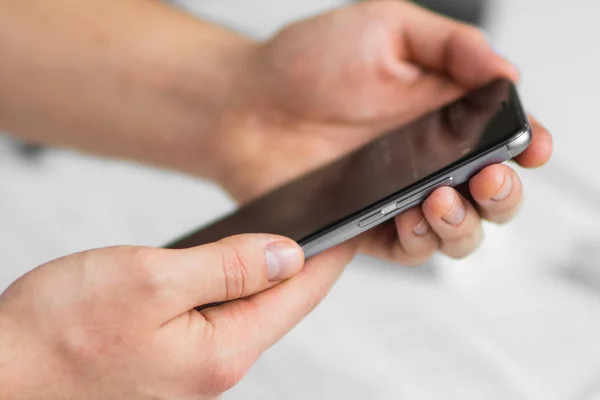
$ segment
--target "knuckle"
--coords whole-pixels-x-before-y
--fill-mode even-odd
[[[159,269],[155,268],[156,262],[156,251],[148,248],[139,247],[129,249],[128,259],[129,263],[127,270],[132,283],[136,290],[146,296],[153,296],[157,295],[163,286],[164,274],[161,274]]]
[[[64,329],[61,334],[57,347],[64,357],[75,362],[95,363],[99,357],[106,359],[117,353],[121,353],[124,347],[128,341],[127,334],[119,329],[107,331],[104,327],[92,321],[85,324],[75,324]]]
[[[393,15],[391,16],[396,16],[398,12],[405,11],[405,6],[404,2],[400,2],[395,0],[380,0],[378,1],[369,1],[360,3],[359,7],[363,7],[364,10],[367,11],[385,16]]]
[[[430,233],[426,235],[415,239],[405,241],[401,239],[397,239],[396,246],[395,257],[394,261],[402,265],[411,267],[414,266],[422,266],[433,256],[440,246],[440,240],[437,235]]]
[[[408,256],[403,260],[402,264],[409,266],[421,266],[427,262],[433,255],[437,249],[438,245],[429,244],[424,247],[419,249],[411,249],[406,251]]]
[[[421,266],[425,264],[431,259],[434,254],[436,250],[437,249],[432,249],[420,254],[412,257],[412,262],[408,265],[413,266]]]
[[[495,213],[497,214],[493,214],[486,218],[487,219],[491,222],[492,222],[498,225],[505,225],[510,222],[513,218],[513,214],[511,213]]]
[[[210,365],[209,379],[210,392],[218,393],[222,393],[232,388],[241,381],[246,374],[252,364],[242,359],[238,359],[236,360],[220,360],[213,362],[211,366]]]
[[[427,255],[429,256],[423,256],[413,257],[409,258],[403,262],[401,264],[407,267],[419,267],[424,266],[428,262],[431,257],[431,255]]]
[[[486,36],[482,30],[476,26],[469,24],[463,24],[461,27],[461,31],[462,31],[464,35],[474,38],[484,40],[486,39]]]
[[[450,250],[445,252],[446,255],[451,258],[458,261],[466,259],[470,254],[470,252],[466,251],[455,251]]]
[[[520,212],[522,205],[522,200],[518,200],[520,201],[515,205],[504,209],[503,210],[489,211],[486,210],[483,214],[484,218],[489,221],[499,225],[504,225],[512,221],[515,216]]]
[[[70,327],[64,330],[64,331],[61,335],[61,339],[59,342],[57,347],[64,357],[71,360],[89,360],[94,358],[97,354],[96,346],[92,345],[90,338],[78,327]]]
[[[471,252],[464,247],[459,244],[451,244],[453,245],[444,246],[442,249],[442,253],[451,258],[455,260],[461,260],[467,257],[470,253]]]
[[[223,275],[225,298],[228,300],[238,299],[244,296],[246,292],[248,273],[247,262],[238,250],[223,250],[221,252]]]
[[[299,309],[303,315],[307,315],[313,312],[316,308],[323,300],[326,293],[323,292],[322,289],[315,286],[307,291],[308,293],[300,304]],[[328,288],[325,292],[329,292]]]
[[[478,230],[478,231],[470,236],[451,242],[445,243],[442,248],[442,252],[448,256],[454,259],[460,260],[465,258],[479,248],[483,241],[483,235],[482,230]]]

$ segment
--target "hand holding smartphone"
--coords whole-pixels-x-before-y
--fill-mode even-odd
[[[233,213],[170,244],[167,248],[188,248],[216,241],[228,236],[245,233],[271,233],[288,237],[298,242],[308,258],[360,234],[423,202],[434,190],[442,186],[456,186],[467,181],[475,174],[488,165],[503,162],[523,152],[531,142],[532,132],[514,84],[505,79],[495,81],[409,124],[385,133],[375,140],[338,160],[293,181],[251,202]]]

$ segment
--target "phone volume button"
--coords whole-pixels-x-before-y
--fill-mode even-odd
[[[389,214],[393,212],[397,209],[397,203],[395,202],[385,207],[381,210],[381,214],[382,213],[385,215]]]
[[[397,202],[388,205],[377,212],[359,221],[359,227],[364,228],[370,225],[399,209],[418,202],[421,198],[430,194],[434,190],[442,186],[450,186],[453,182],[452,176],[436,182],[432,183],[420,191],[412,195]]]
[[[420,191],[408,197],[401,200],[396,203],[396,208],[403,208],[414,205],[425,197],[432,193],[435,190],[440,187],[447,186],[451,186],[454,181],[453,177],[449,177],[437,182],[432,184],[426,187]]]
[[[386,215],[383,211],[380,211],[358,222],[359,227],[365,227],[381,219]]]

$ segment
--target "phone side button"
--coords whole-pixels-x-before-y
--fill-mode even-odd
[[[429,186],[417,193],[407,198],[403,199],[396,203],[396,208],[405,208],[409,205],[412,206],[416,204],[419,200],[421,198],[430,194],[438,188],[445,186],[451,186],[454,180],[451,176],[441,181]]]
[[[380,211],[380,212],[374,214],[362,220],[358,223],[359,227],[365,227],[377,221],[385,216],[385,212]]]
[[[393,212],[397,209],[397,205],[395,202],[381,209],[381,213],[386,214],[388,214]]]

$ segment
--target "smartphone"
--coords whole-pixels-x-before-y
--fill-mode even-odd
[[[229,215],[171,243],[165,247],[176,249],[193,247],[216,241],[228,236],[245,233],[271,233],[291,238],[299,244],[308,258],[382,224],[402,212],[420,204],[436,189],[443,186],[456,186],[467,181],[475,174],[487,166],[509,160],[524,151],[531,142],[532,134],[530,125],[514,84],[507,80],[497,80],[408,124],[380,135],[377,139],[330,164],[292,181],[251,202]]]

